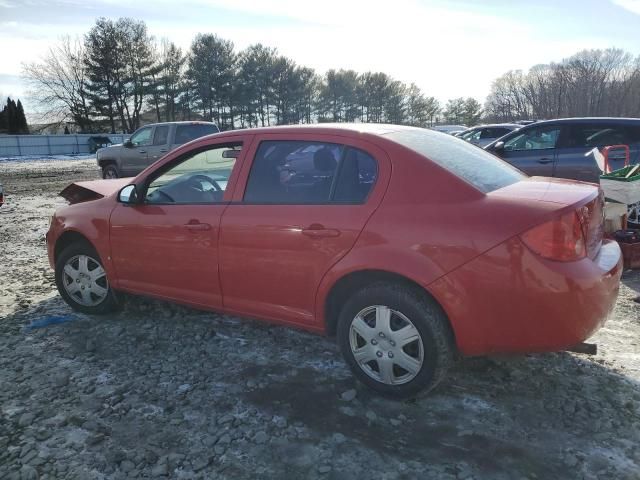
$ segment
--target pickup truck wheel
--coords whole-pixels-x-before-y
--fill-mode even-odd
[[[346,302],[340,314],[337,335],[342,354],[355,376],[366,385],[379,393],[389,397],[402,398],[412,397],[421,392],[426,393],[438,384],[453,361],[455,348],[448,321],[444,313],[434,301],[410,287],[386,283],[378,283],[361,289]]]
[[[118,310],[118,305],[114,293],[109,283],[99,256],[93,248],[85,243],[74,243],[63,250],[56,261],[55,270],[55,280],[58,291],[67,304],[75,310],[89,314],[103,314]]]
[[[108,164],[102,167],[102,175],[103,179],[116,179],[120,177],[119,172],[117,168],[114,164]]]

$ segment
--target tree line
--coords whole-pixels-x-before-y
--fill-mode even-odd
[[[8,97],[6,103],[0,111],[0,134],[29,134],[29,129],[21,100],[16,101]]]
[[[359,73],[352,70],[330,70],[322,75],[278,53],[276,49],[258,43],[238,52],[232,42],[213,34],[197,34],[187,52],[167,40],[156,41],[148,32],[144,22],[128,18],[113,19],[100,18],[82,39],[63,38],[39,62],[23,65],[23,73],[30,83],[32,96],[38,101],[46,116],[75,123],[82,132],[104,130],[114,132],[131,132],[140,126],[142,121],[168,121],[201,119],[216,122],[222,130],[245,127],[322,122],[381,122],[425,126],[447,116],[458,122],[468,123],[480,117],[482,106],[474,99],[455,99],[444,109],[435,98],[424,94],[415,84],[405,84],[382,72]]]
[[[197,34],[186,52],[167,39],[158,41],[150,35],[144,22],[128,18],[113,19],[99,18],[82,39],[62,38],[39,62],[23,65],[23,73],[31,85],[31,95],[40,105],[44,117],[76,123],[79,132],[132,132],[143,123],[182,120],[204,120],[216,122],[222,130],[247,127],[322,122],[382,122],[426,127],[441,122],[470,125],[481,123],[579,116],[640,116],[640,58],[618,49],[586,50],[559,62],[535,66],[528,71],[510,71],[495,80],[484,105],[473,98],[455,98],[442,105],[434,97],[425,95],[414,83],[406,84],[383,72],[357,72],[353,70],[333,69],[321,74],[282,55],[275,49],[257,43],[237,52],[232,42],[213,34]]]
[[[509,71],[494,81],[485,105],[485,119],[493,121],[510,121],[522,119],[545,119],[587,116],[640,117],[640,56],[634,58],[631,54],[619,49],[607,49],[605,50],[584,50],[560,62],[538,65],[525,72],[519,70]]]

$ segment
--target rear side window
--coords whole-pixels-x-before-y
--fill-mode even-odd
[[[219,132],[219,129],[214,124],[180,124],[176,126],[175,142],[173,143],[180,145],[188,142],[197,138]]]
[[[167,144],[169,129],[168,124],[163,126],[156,126],[154,135],[153,140],[153,145],[163,145]]]
[[[587,148],[602,147],[612,145],[627,145],[636,143],[637,139],[633,136],[633,128],[625,125],[613,124],[576,124],[571,127],[563,146],[569,148]]]
[[[507,163],[496,157],[473,145],[455,138],[427,130],[417,129],[408,129],[389,133],[386,137],[420,154],[476,187],[480,191],[487,193],[507,186],[526,178],[524,174]]]
[[[363,203],[366,199],[374,184],[377,178],[377,163],[370,155],[363,151],[358,149],[347,147],[345,153],[339,167],[339,172],[331,200],[335,202],[358,203]]]
[[[377,164],[371,156],[360,150],[338,144],[319,142],[293,141],[265,141],[260,144],[252,166],[243,200],[250,203],[292,204],[361,203],[365,201],[377,178]]]

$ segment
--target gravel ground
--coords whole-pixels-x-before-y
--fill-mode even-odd
[[[72,180],[97,178],[94,160],[0,162],[0,178],[8,195],[8,203],[0,209],[0,478],[42,479],[207,478],[232,479],[274,478],[393,479],[431,478],[522,479],[640,479],[640,306],[631,300],[640,292],[640,272],[626,272],[614,316],[592,340],[600,345],[597,357],[565,353],[461,361],[432,395],[408,402],[389,401],[375,396],[354,381],[332,340],[248,320],[202,312],[142,298],[128,297],[123,312],[99,319],[72,313],[56,293],[43,241],[51,212],[63,201],[55,195]],[[26,327],[53,314],[72,321],[35,329]]]

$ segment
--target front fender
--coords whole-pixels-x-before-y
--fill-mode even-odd
[[[107,197],[89,202],[66,206],[57,210],[54,216],[49,230],[47,234],[47,246],[50,264],[55,269],[55,247],[65,234],[74,233],[82,236],[92,245],[100,257],[110,282],[115,283],[116,279],[111,257],[109,238],[109,217],[114,206],[111,198]]]

